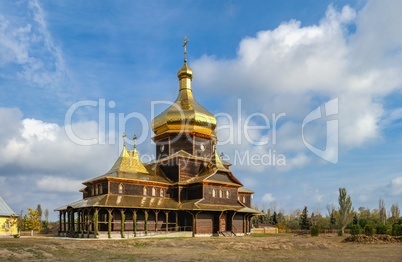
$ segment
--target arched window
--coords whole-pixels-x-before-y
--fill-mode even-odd
[[[215,199],[216,195],[216,189],[213,189],[212,192],[212,197],[214,197]]]
[[[160,191],[160,197],[164,197],[164,189],[161,188]]]
[[[223,196],[223,190],[219,190],[219,198],[222,198]]]
[[[147,187],[144,186],[143,191],[143,195],[146,196],[147,196],[148,192]]]
[[[230,197],[230,193],[227,189],[226,194],[226,198],[229,199]]]
[[[123,184],[119,184],[118,191],[119,194],[123,194],[124,188],[123,189]]]
[[[152,194],[152,196],[156,196],[156,190],[153,186],[152,188],[152,192],[151,190]]]

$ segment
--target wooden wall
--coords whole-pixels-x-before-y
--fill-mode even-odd
[[[213,234],[213,224],[214,214],[212,213],[201,213],[197,215],[196,224],[196,234]]]
[[[237,203],[237,188],[219,186],[207,185],[209,186],[204,186],[204,199],[203,203],[217,204],[236,205]],[[215,197],[213,197],[213,189],[215,189],[216,193]],[[221,198],[219,194],[220,190],[222,190],[222,196]],[[227,198],[226,191],[230,192],[229,193],[229,198]]]
[[[244,215],[242,214],[237,213],[233,218],[232,229],[235,233],[243,233],[244,231]]]

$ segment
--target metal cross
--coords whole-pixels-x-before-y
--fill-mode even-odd
[[[136,143],[137,137],[134,133],[133,140],[134,144],[134,148],[136,148]]]
[[[125,131],[122,135],[123,141],[123,145],[126,146],[126,143],[125,138],[127,137]]]
[[[187,59],[187,54],[186,47],[189,41],[187,37],[185,35],[183,42],[184,42],[183,46],[184,54],[184,58],[186,62]]]

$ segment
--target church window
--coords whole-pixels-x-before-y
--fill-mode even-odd
[[[229,199],[230,197],[230,193],[227,189],[226,194],[226,198]]]
[[[143,191],[143,195],[146,196],[147,196],[148,192],[147,187],[144,186]]]
[[[152,196],[156,196],[156,190],[153,186],[152,189]]]
[[[118,191],[119,194],[123,194],[123,184],[119,184]]]
[[[160,197],[164,197],[164,189],[161,188],[160,191]]]
[[[212,192],[212,197],[214,197],[215,199],[216,195],[216,189],[213,189]]]
[[[223,190],[219,190],[219,198],[222,198],[223,196]]]

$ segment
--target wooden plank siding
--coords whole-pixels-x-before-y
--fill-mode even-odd
[[[210,204],[234,205],[238,204],[237,203],[237,188],[221,186],[205,185],[204,186],[204,199],[203,203]],[[215,198],[213,195],[213,191],[215,188]],[[222,190],[222,196],[220,196],[220,190]],[[227,190],[229,193],[229,197],[227,197]]]
[[[204,213],[204,212],[197,215],[196,224],[196,234],[213,234],[213,230],[212,232],[213,226],[214,214],[212,213]]]

